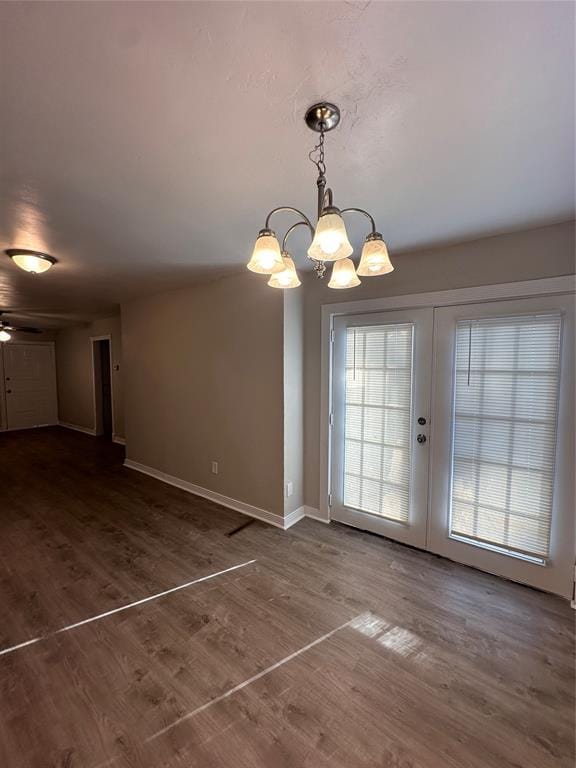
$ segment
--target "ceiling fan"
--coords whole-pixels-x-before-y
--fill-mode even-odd
[[[37,334],[42,333],[41,329],[35,327],[29,326],[12,325],[8,320],[4,320],[0,318],[0,341],[3,342],[10,340],[11,336],[11,332],[19,332]],[[6,314],[0,310],[0,316]]]

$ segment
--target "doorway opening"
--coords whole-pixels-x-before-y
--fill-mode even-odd
[[[92,339],[94,403],[94,426],[96,435],[104,437],[108,440],[113,440],[113,410],[112,377],[111,342],[109,337],[102,338]]]

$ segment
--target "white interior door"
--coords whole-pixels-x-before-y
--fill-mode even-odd
[[[4,380],[7,429],[19,429],[57,424],[57,406],[54,349],[53,344],[31,343],[7,343],[3,345],[4,371]]]
[[[575,506],[574,485],[574,297],[569,295],[440,308],[435,311],[434,435],[431,462],[431,493],[428,550],[481,569],[570,597],[575,552],[574,529]]]
[[[331,518],[367,530],[419,547],[425,547],[428,476],[429,416],[433,313],[432,308],[340,317],[334,323],[331,502]]]

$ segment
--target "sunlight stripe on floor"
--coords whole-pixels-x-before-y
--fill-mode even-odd
[[[163,735],[179,725],[224,700],[265,676],[321,643],[327,640],[335,634],[347,627],[351,626],[362,617],[358,616],[337,627],[275,663],[253,676],[235,686],[219,696],[212,699],[181,717],[169,725],[151,735],[144,743],[148,743]]]
[[[210,580],[224,574],[240,569],[258,561],[254,559],[231,567],[193,580],[164,591],[91,617],[46,634],[26,641],[16,645],[0,650],[0,657],[20,649],[69,631],[90,623],[97,621],[112,615],[146,603],[187,588],[196,584]]]

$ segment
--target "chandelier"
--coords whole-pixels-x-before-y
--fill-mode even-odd
[[[340,120],[340,109],[335,105],[324,101],[309,107],[304,118],[310,129],[320,134],[318,142],[308,156],[318,170],[317,185],[318,209],[316,227],[303,212],[292,206],[281,206],[274,209],[267,215],[264,228],[259,231],[252,256],[247,266],[252,272],[270,276],[268,285],[275,288],[288,289],[301,285],[292,256],[287,249],[287,242],[291,234],[300,226],[307,227],[311,237],[311,244],[307,251],[307,255],[314,265],[314,270],[318,278],[324,278],[328,262],[334,262],[328,288],[343,289],[354,287],[360,284],[359,276],[370,277],[390,273],[394,268],[390,260],[387,247],[381,235],[376,229],[375,221],[369,213],[359,208],[345,208],[341,210],[334,206],[332,189],[326,187],[326,169],[324,148],[325,134],[335,128]],[[364,242],[359,264],[357,269],[350,257],[353,252],[342,215],[350,213],[362,215],[368,219],[371,229]],[[288,228],[282,240],[282,248],[275,233],[270,226],[271,219],[275,214],[287,211],[297,214],[299,219]]]

